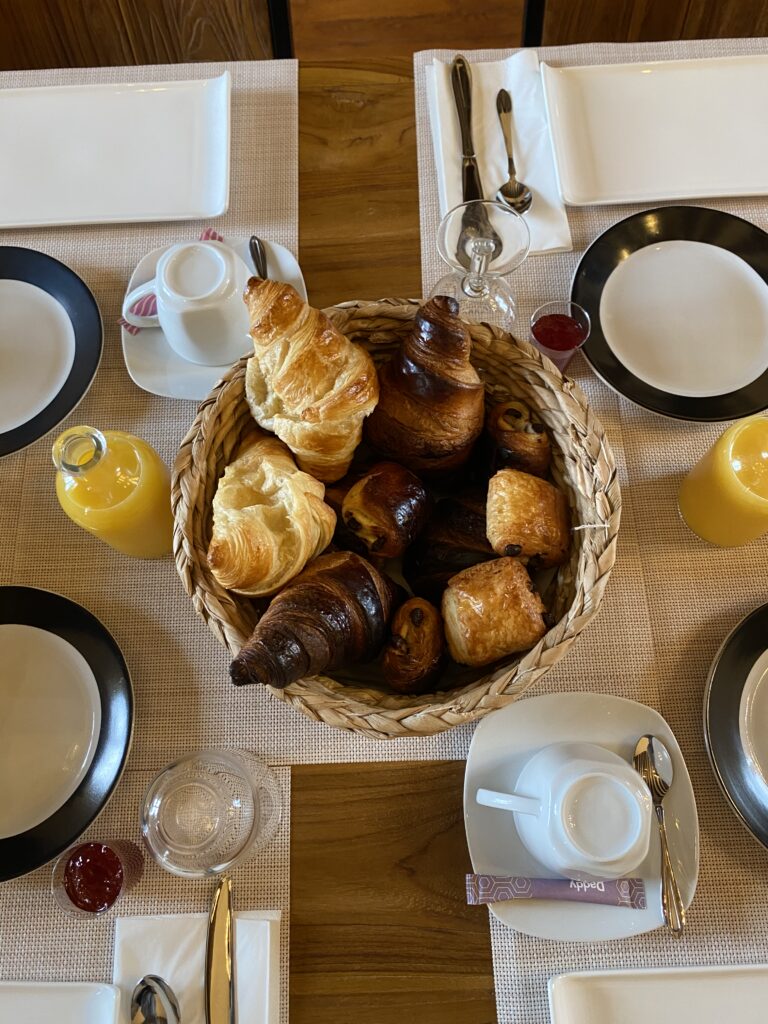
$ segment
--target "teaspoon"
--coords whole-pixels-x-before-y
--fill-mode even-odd
[[[131,1015],[131,1024],[181,1024],[181,1015],[178,1001],[174,992],[165,980],[156,975],[146,975],[137,984],[132,994],[130,1011]]]
[[[651,794],[658,825],[661,849],[661,890],[662,908],[665,922],[676,938],[682,935],[686,921],[685,909],[675,876],[669,852],[664,815],[663,800],[669,790],[673,780],[673,769],[671,756],[663,743],[654,735],[644,735],[638,741],[634,752],[633,765],[645,782]]]
[[[510,93],[505,89],[501,89],[497,95],[496,105],[507,151],[509,180],[500,187],[496,199],[519,214],[523,214],[532,206],[533,196],[531,190],[522,182],[517,179],[513,153],[512,134],[512,103]]]

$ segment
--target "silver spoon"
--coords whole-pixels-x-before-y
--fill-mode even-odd
[[[137,984],[132,994],[130,1011],[131,1015],[131,1024],[181,1024],[181,1015],[178,1001],[171,987],[161,977],[154,975],[146,975]]]
[[[665,923],[676,937],[682,936],[686,921],[685,907],[675,877],[668,846],[663,805],[663,800],[669,790],[673,780],[673,769],[671,756],[663,743],[654,735],[645,735],[638,740],[635,750],[633,761],[634,766],[645,782],[651,794],[659,830],[661,850],[661,899]]]
[[[534,197],[527,185],[517,179],[513,155],[512,132],[512,103],[510,93],[505,89],[501,89],[497,95],[496,106],[507,150],[509,180],[500,187],[496,199],[519,214],[524,214],[531,206]]]

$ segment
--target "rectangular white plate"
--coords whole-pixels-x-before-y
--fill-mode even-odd
[[[541,65],[547,111],[562,198],[571,205],[768,194],[768,134],[765,130],[765,111],[768,94],[768,56],[738,57],[560,68]]]
[[[226,72],[217,78],[182,82],[110,84],[29,88],[0,91],[0,218],[0,227],[26,227],[65,224],[194,219],[218,216],[227,209],[229,193],[231,75]]]
[[[118,1018],[119,992],[116,986],[104,984],[70,983],[34,983],[9,982],[0,984],[0,1021],[22,1024],[116,1024]]]
[[[549,983],[550,1016],[553,1024],[680,1024],[693,1020],[698,1024],[721,1024],[730,1020],[742,1024],[764,1024],[768,997],[768,966],[761,965],[576,973],[553,977]]]

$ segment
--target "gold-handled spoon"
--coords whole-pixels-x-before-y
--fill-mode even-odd
[[[665,923],[677,938],[682,935],[686,921],[685,909],[674,873],[668,846],[664,814],[663,801],[673,781],[673,769],[671,756],[663,743],[655,736],[649,734],[641,737],[638,741],[634,752],[633,765],[645,782],[651,794],[658,825],[661,848],[661,893],[662,907]]]

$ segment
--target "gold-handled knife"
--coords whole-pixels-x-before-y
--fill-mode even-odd
[[[219,882],[213,897],[208,924],[206,951],[205,982],[205,1004],[206,1024],[236,1024],[234,961],[234,930],[231,879],[225,875]]]

